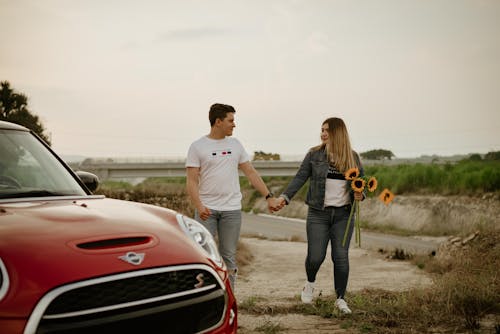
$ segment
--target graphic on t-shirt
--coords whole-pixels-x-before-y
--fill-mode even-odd
[[[230,149],[226,149],[228,150],[216,150],[211,152],[212,157],[223,157],[231,155],[231,153],[232,153]]]
[[[345,175],[336,170],[336,168],[330,165],[328,171],[327,175],[327,179],[332,179],[345,180]]]

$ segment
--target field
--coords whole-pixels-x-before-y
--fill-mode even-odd
[[[498,274],[500,266],[500,166],[499,162],[481,162],[468,161],[449,165],[367,166],[366,175],[374,175],[379,181],[379,190],[390,188],[396,196],[392,204],[386,206],[373,197],[361,203],[361,212],[364,228],[399,234],[446,236],[460,238],[458,243],[451,243],[436,257],[413,257],[409,261],[432,276],[434,282],[431,287],[410,289],[405,291],[366,290],[347,296],[354,302],[353,307],[360,311],[347,319],[335,313],[332,298],[320,297],[314,305],[303,306],[298,303],[292,308],[274,309],[273,312],[310,314],[334,320],[347,332],[370,333],[496,333],[500,332],[500,278]],[[172,208],[191,216],[194,208],[190,205],[185,190],[185,178],[160,178],[147,180],[136,186],[124,183],[104,183],[97,191],[111,197],[143,202]],[[266,209],[262,199],[242,177],[243,206],[248,211],[262,212]],[[304,200],[307,188],[303,187],[282,214],[303,218],[305,207]],[[264,179],[272,191],[279,194],[291,179],[284,176]],[[247,300],[240,305],[241,311],[264,315],[270,311],[263,306],[257,307]],[[270,323],[257,331],[265,333],[286,332],[282,325]],[[250,252],[242,250],[239,255],[241,263],[252,261]],[[472,233],[474,237],[466,243],[461,242]]]

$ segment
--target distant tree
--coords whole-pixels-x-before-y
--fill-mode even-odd
[[[476,153],[475,154],[471,154],[468,158],[467,160],[472,161],[481,161],[482,159],[481,155]]]
[[[490,151],[492,152],[488,152],[484,157],[485,160],[500,160],[500,151]]]
[[[361,157],[365,159],[372,160],[383,160],[387,159],[390,160],[395,156],[391,151],[382,149],[374,149],[376,150],[371,150],[366,152],[360,153]]]
[[[262,151],[256,151],[255,150],[253,159],[254,161],[259,160],[280,160],[280,154],[266,153]]]
[[[50,145],[50,141],[49,136],[45,133],[45,129],[38,116],[31,113],[28,108],[28,97],[24,94],[15,92],[10,86],[9,81],[0,82],[0,120],[12,122],[26,127],[32,130]]]

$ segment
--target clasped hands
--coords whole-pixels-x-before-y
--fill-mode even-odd
[[[284,198],[280,196],[280,197],[277,198],[273,197],[267,199],[268,207],[269,210],[272,214],[272,212],[276,212],[282,209],[286,204],[286,202]]]
[[[273,197],[272,197],[267,200],[268,206],[268,208],[271,213],[276,212],[280,210],[286,205],[286,201],[284,197],[281,196],[277,198]],[[363,193],[361,192],[354,192],[354,199],[358,201],[364,200],[363,199]]]

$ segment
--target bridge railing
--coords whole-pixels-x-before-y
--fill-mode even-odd
[[[149,161],[144,160],[122,159],[116,159],[112,158],[100,159],[88,158],[79,163],[70,163],[72,170],[82,170],[96,174],[101,181],[111,180],[118,181],[139,180],[151,177],[186,177],[185,161],[181,160],[177,160],[153,159]],[[279,161],[259,160],[251,162],[261,176],[291,176],[295,175],[302,161]],[[424,163],[452,163],[457,161],[452,159],[441,159],[437,160],[429,158],[414,158],[412,159],[372,160],[363,160],[363,165],[365,166],[377,164],[391,166],[391,165]]]
[[[82,170],[96,174],[102,181],[108,180],[123,181],[137,179],[144,179],[150,177],[185,177],[186,173],[185,162],[125,162],[103,161],[84,161],[77,164],[69,164],[73,170]],[[253,161],[252,163],[261,176],[286,176],[295,175],[299,167],[301,162],[293,161]]]

